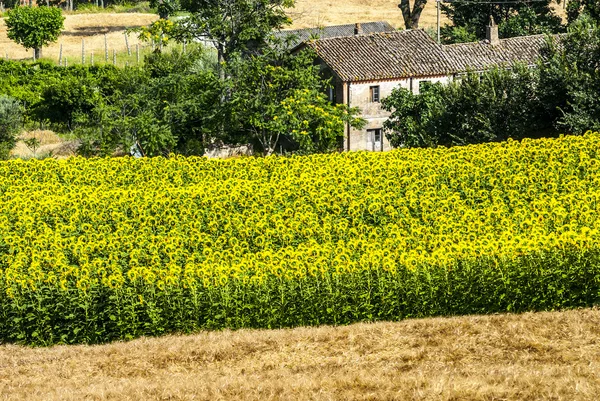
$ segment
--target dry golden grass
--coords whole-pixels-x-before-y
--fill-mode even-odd
[[[536,400],[597,400],[600,396],[600,309],[561,312],[407,320],[397,323],[360,324],[344,327],[299,328],[290,330],[206,332],[191,336],[174,336],[98,346],[61,346],[44,349],[34,349],[11,345],[0,346],[0,399],[9,400],[294,400],[304,399],[327,400]]]
[[[64,158],[72,156],[76,154],[77,143],[74,141],[66,141],[61,138],[52,131],[48,130],[35,130],[33,131],[25,132],[21,134],[15,148],[12,149],[11,154],[12,157],[21,158],[30,158],[50,155],[56,158]],[[23,141],[34,137],[38,139],[39,145],[35,154]]]
[[[88,59],[92,50],[97,60],[104,57],[104,36],[106,32],[109,49],[119,51],[126,50],[124,34],[126,29],[141,26],[148,25],[159,17],[155,14],[121,13],[115,14],[99,13],[97,14],[89,14],[67,15],[65,21],[65,28],[57,42],[43,49],[43,57],[58,59],[60,43],[63,45],[63,55],[80,57],[82,40],[85,39],[85,49]],[[32,57],[33,51],[26,51],[23,47],[12,42],[6,35],[6,26],[0,18],[0,57],[5,57],[7,53],[10,59],[23,59]],[[130,46],[134,47],[138,41],[136,35],[129,35]]]
[[[400,28],[405,27],[400,9],[398,8],[399,0],[352,0],[340,1],[328,0],[324,1],[306,0],[296,0],[296,4],[290,15],[294,22],[292,28],[302,28],[318,26],[325,26],[374,21],[387,21],[395,27]],[[421,16],[420,27],[436,27],[436,1],[429,0]],[[442,16],[442,23],[447,23],[446,19]]]
[[[404,24],[401,12],[398,6],[400,0],[354,0],[338,1],[330,0],[324,1],[318,0],[296,0],[296,6],[289,14],[294,19],[293,28],[302,28],[318,26],[324,26],[353,23],[385,20],[397,28],[403,28]],[[435,28],[437,23],[436,1],[429,0],[421,16],[420,23],[420,28]],[[554,7],[560,16],[565,16],[562,7],[554,3]],[[442,25],[450,23],[442,13],[441,18]]]

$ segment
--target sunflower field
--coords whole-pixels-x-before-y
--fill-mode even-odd
[[[44,345],[59,343],[96,343],[167,333],[187,333],[202,329],[239,328],[271,328],[398,319],[426,316],[556,309],[595,305],[600,301],[600,133],[578,136],[434,149],[403,149],[385,153],[363,152],[292,157],[243,158],[230,160],[210,160],[200,157],[83,159],[29,161],[15,160],[0,163],[0,341]]]

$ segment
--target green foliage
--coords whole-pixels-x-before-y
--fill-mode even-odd
[[[163,19],[162,18],[154,22],[149,26],[131,30],[138,33],[138,38],[140,41],[152,43],[155,47],[155,51],[160,51],[160,48],[167,45],[174,31],[174,24],[171,20]]]
[[[570,26],[567,35],[561,38],[560,43],[550,40],[546,50],[544,62],[539,64],[541,79],[541,85],[544,89],[542,96],[549,110],[555,114],[555,125],[561,130],[581,134],[588,130],[600,128],[600,100],[598,96],[600,92],[600,27],[597,21],[590,17],[584,15]]]
[[[74,127],[74,116],[83,113],[90,112],[101,100],[102,95],[95,84],[95,78],[89,77],[65,76],[46,86],[41,93],[41,99],[36,108],[37,117],[42,120],[46,120],[63,127],[67,130],[72,130]]]
[[[189,40],[211,40],[216,46],[220,62],[228,62],[233,59],[236,53],[252,53],[264,46],[265,39],[269,36],[274,29],[279,29],[292,21],[285,13],[285,8],[293,6],[294,0],[182,0],[181,5],[183,10],[190,12],[190,16],[179,21],[179,39],[187,38]]]
[[[64,19],[61,8],[40,6],[41,7],[18,7],[13,9],[8,12],[5,21],[7,28],[7,36],[12,40],[28,49],[32,48],[38,50],[57,40],[63,27]],[[41,54],[36,54],[36,58],[40,58]]]
[[[478,37],[473,26],[455,26],[445,26],[441,28],[440,33],[441,34],[443,43],[463,43],[476,42],[478,39]]]
[[[8,159],[9,153],[16,144],[16,138],[22,126],[22,113],[21,104],[15,99],[4,95],[0,95],[0,159]]]
[[[442,11],[452,23],[442,29],[444,38],[446,43],[459,43],[471,38],[472,33],[479,39],[485,39],[485,30],[491,15],[499,27],[500,38],[546,33],[556,33],[562,31],[561,19],[554,12],[550,6],[551,0],[534,2],[523,1],[492,4],[486,1],[482,0],[480,5],[478,1],[440,3]],[[456,28],[463,28],[462,31]]]
[[[156,9],[161,19],[166,19],[180,9],[181,6],[179,0],[150,0],[150,6]]]
[[[536,70],[529,69],[524,66],[517,66],[511,69],[492,69],[481,74],[469,73],[456,81],[444,86],[437,84],[417,96],[402,88],[395,89],[389,97],[383,100],[383,107],[392,113],[390,117],[384,124],[387,136],[393,146],[413,146],[424,147],[442,145],[446,146],[470,144],[534,136],[547,132],[551,128],[552,120],[548,116],[544,106],[537,96],[539,78]]]
[[[583,14],[587,15],[596,21],[600,20],[600,2],[596,0],[571,0],[566,4],[567,12],[567,17],[569,24],[574,22]]]
[[[253,144],[256,151],[268,155],[274,152],[278,146],[291,150],[300,150],[304,152],[327,151],[339,148],[338,143],[343,135],[344,121],[360,126],[360,120],[355,117],[359,110],[331,104],[323,94],[328,86],[320,79],[318,68],[314,62],[314,54],[308,50],[296,55],[290,55],[285,48],[275,45],[266,49],[262,54],[235,60],[227,71],[232,78],[227,82],[231,87],[228,101],[235,130],[233,136]]]

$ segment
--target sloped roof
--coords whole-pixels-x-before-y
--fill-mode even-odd
[[[406,30],[400,31],[314,40],[307,42],[306,46],[314,49],[322,60],[344,81],[355,81],[418,76],[435,75],[447,72],[450,68],[441,47],[423,30]]]
[[[347,24],[345,25],[329,26],[323,27],[292,30],[283,30],[274,32],[274,37],[281,39],[291,35],[295,36],[291,43],[292,48],[308,40],[317,38],[321,39],[325,38],[349,36],[354,35],[355,24]],[[392,32],[397,30],[386,21],[378,21],[376,22],[371,22],[361,23],[362,34],[366,34],[382,32]]]
[[[492,45],[487,41],[446,45],[443,46],[444,51],[447,55],[447,59],[455,73],[468,70],[483,70],[494,66],[507,65],[511,65],[517,63],[524,63],[528,65],[532,65],[536,63],[546,42],[546,35],[542,34],[502,39],[496,44]]]
[[[546,41],[546,35],[535,35],[501,39],[498,43],[493,45],[486,41],[447,45],[439,45],[424,31],[419,29],[364,35],[357,35],[308,41],[305,45],[315,50],[320,58],[344,81],[363,81],[393,78],[401,78],[443,75],[464,72],[468,70],[482,70],[496,66],[524,63],[530,65],[535,64]],[[554,35],[560,40],[561,35]]]

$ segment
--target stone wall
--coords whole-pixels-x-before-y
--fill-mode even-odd
[[[349,107],[358,107],[361,111],[361,116],[368,121],[366,126],[360,130],[350,128],[349,133],[346,129],[344,144],[344,150],[354,151],[363,150],[374,151],[373,132],[368,130],[382,129],[384,121],[389,117],[389,113],[381,108],[381,102],[371,102],[371,87],[375,86],[379,86],[380,100],[390,95],[395,88],[402,87],[413,91],[413,93],[418,94],[422,82],[426,82],[437,83],[435,82],[447,83],[453,79],[449,76],[434,76],[432,77],[426,77],[369,81],[354,83],[349,83],[349,96],[347,96],[342,83],[337,81],[336,86],[336,100],[339,104],[349,101]],[[376,149],[386,151],[393,149],[383,134],[382,142],[382,146]]]

